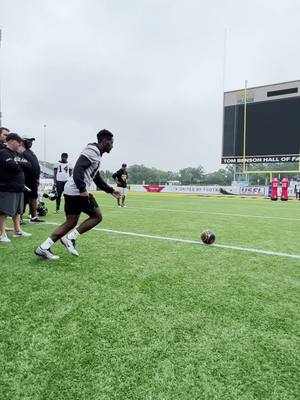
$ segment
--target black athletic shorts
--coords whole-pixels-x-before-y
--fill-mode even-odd
[[[31,190],[29,191],[25,191],[24,193],[25,204],[27,204],[29,199],[37,199],[38,197],[38,181],[36,180],[32,180],[28,181],[25,181],[25,185]]]
[[[99,207],[93,195],[91,194],[90,193],[88,197],[78,196],[72,196],[64,194],[65,202],[65,214],[68,215],[78,215],[82,212],[90,216],[94,216],[95,212],[95,208],[99,208]]]
[[[65,184],[66,184],[66,181],[57,181],[56,187],[57,191],[59,197],[61,197],[62,193],[63,193]]]

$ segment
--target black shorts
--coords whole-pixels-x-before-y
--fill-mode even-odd
[[[65,214],[68,215],[78,215],[82,212],[90,216],[94,216],[95,214],[95,209],[99,207],[93,195],[89,193],[89,197],[64,195],[65,201]]]
[[[25,191],[25,201],[26,205],[28,203],[28,199],[37,199],[38,197],[38,181],[36,180],[37,181],[31,180],[33,181],[25,181],[25,185],[31,190],[29,191]]]

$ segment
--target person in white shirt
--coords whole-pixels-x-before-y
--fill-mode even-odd
[[[68,154],[66,153],[62,153],[61,156],[61,160],[57,163],[55,164],[54,169],[54,184],[56,188],[57,193],[56,202],[56,213],[59,213],[60,211],[61,197],[64,190],[65,185],[67,181],[72,174],[72,167],[71,165],[68,161]]]
[[[300,200],[300,179],[299,177],[295,185],[295,189],[296,199]]]
[[[39,246],[35,250],[36,255],[49,260],[58,260],[59,256],[53,254],[51,250],[51,246],[60,239],[62,245],[66,247],[70,254],[76,256],[80,256],[75,247],[77,239],[84,233],[90,230],[102,221],[102,214],[96,200],[93,195],[88,192],[90,186],[94,182],[100,190],[102,190],[116,198],[120,198],[120,193],[110,186],[101,178],[99,170],[102,157],[104,153],[109,153],[113,147],[113,135],[110,131],[103,129],[97,133],[97,143],[89,143],[83,150],[76,163],[73,176],[69,177],[64,190],[66,219],[64,223],[57,227],[53,233]],[[77,226],[81,213],[86,213],[89,217]]]

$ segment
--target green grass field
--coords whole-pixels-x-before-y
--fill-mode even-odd
[[[0,400],[35,399],[55,400],[96,399],[187,400],[194,399],[247,400],[258,399],[283,400],[300,399],[300,259],[290,257],[146,237],[132,236],[104,231],[92,231],[78,239],[79,258],[70,256],[59,243],[52,248],[62,258],[53,262],[36,259],[33,249],[53,231],[52,225],[28,226],[23,229],[32,233],[32,238],[18,239],[0,247]],[[98,193],[98,200],[104,216],[102,224],[97,227],[117,231],[198,241],[202,230],[209,228],[216,232],[217,244],[300,255],[300,203],[293,200],[285,203],[266,200],[129,194],[127,209],[117,209],[113,197]],[[59,223],[64,217],[53,213],[53,203],[48,202],[51,208],[46,220]]]

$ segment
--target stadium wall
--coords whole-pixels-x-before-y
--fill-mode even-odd
[[[252,196],[268,196],[269,190],[269,186],[223,186],[215,185],[205,186],[171,185],[130,185],[130,192],[172,194],[201,195],[229,195]],[[50,191],[53,186],[53,179],[42,178],[40,181],[40,191]],[[289,196],[295,196],[294,189],[294,185],[290,185],[288,193]],[[90,188],[91,191],[96,191],[96,185]],[[279,187],[279,197],[281,193],[281,187]]]
[[[256,196],[268,196],[269,190],[268,186],[221,186],[217,185],[205,186],[185,186],[177,185],[179,186],[171,185],[130,185],[130,191],[133,192],[163,193],[170,194],[175,193],[179,194],[196,195],[225,195]],[[292,184],[289,188],[289,196],[294,196],[294,187]],[[281,187],[279,187],[279,196],[281,193]]]

